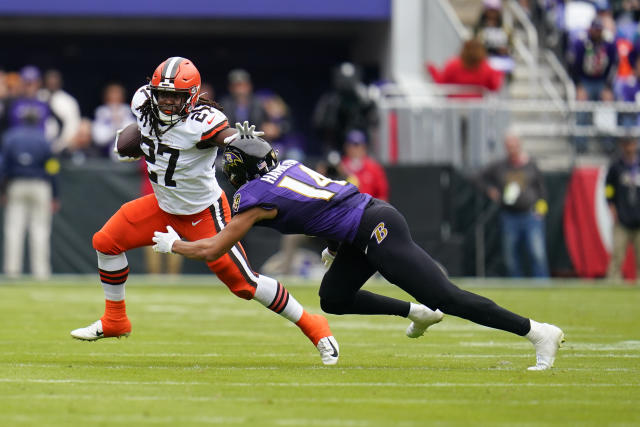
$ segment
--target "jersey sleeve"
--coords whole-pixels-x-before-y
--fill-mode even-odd
[[[216,137],[221,132],[229,127],[227,117],[220,111],[214,108],[209,108],[200,110],[199,114],[205,113],[202,123],[202,129],[200,141],[205,141]]]
[[[259,197],[254,194],[255,186],[251,186],[252,182],[240,188],[234,195],[232,206],[232,216],[255,207],[260,207],[269,210],[277,207],[273,204],[268,202]]]
[[[147,101],[146,100],[150,98],[150,94],[147,86],[145,85],[139,88],[135,93],[132,99],[131,104],[131,110],[137,119],[141,119],[141,112],[137,109],[142,105]]]

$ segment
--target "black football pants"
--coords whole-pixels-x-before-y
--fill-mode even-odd
[[[332,265],[323,278],[319,293],[323,311],[333,314],[387,314],[407,316],[409,305],[405,302],[360,290],[364,283],[377,271],[387,280],[411,295],[419,302],[434,310],[439,309],[446,314],[461,317],[482,325],[511,332],[522,336],[530,331],[530,323],[528,319],[504,309],[489,299],[461,289],[449,281],[445,274],[429,255],[412,240],[406,220],[394,207],[383,201],[373,199],[366,208],[355,239],[351,244],[344,242],[340,247]]]

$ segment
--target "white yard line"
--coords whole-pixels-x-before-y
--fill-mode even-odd
[[[322,382],[312,383],[284,382],[223,382],[216,384],[220,386],[237,387],[297,387],[301,388],[314,387],[363,387],[420,388],[439,387],[443,388],[456,387],[479,387],[483,388],[492,387],[555,387],[559,388],[566,387],[640,387],[640,383],[550,383],[546,382],[536,383],[520,383],[494,382],[478,383],[456,382],[425,382],[421,383],[371,382]],[[0,378],[0,383],[27,383],[50,384],[98,384],[121,385],[168,385],[185,386],[202,385],[211,386],[213,382],[183,381],[127,381],[105,380],[63,379],[38,379]]]

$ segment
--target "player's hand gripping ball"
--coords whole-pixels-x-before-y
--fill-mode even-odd
[[[142,136],[136,123],[133,123],[122,129],[118,130],[116,137],[116,141],[114,151],[119,157],[119,159],[124,161],[131,160],[136,160],[143,156],[144,154],[140,146],[142,140]]]

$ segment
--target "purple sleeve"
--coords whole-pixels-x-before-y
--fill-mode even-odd
[[[258,187],[260,183],[259,180],[255,180],[242,187],[234,194],[232,206],[232,215],[234,215],[258,206],[265,209],[273,209],[277,207],[275,205],[267,202],[264,197],[260,197],[256,196],[261,193]]]

